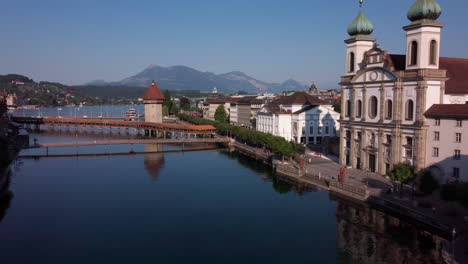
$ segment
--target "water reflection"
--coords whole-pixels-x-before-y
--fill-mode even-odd
[[[13,198],[13,193],[10,191],[11,173],[9,170],[5,172],[0,172],[0,224],[6,215],[8,213],[7,212],[10,207],[11,202]]]
[[[145,150],[144,159],[144,166],[150,177],[153,181],[156,181],[161,170],[164,166],[164,155],[161,153],[153,153],[162,151],[163,146],[160,144],[145,144]]]
[[[265,181],[271,182],[272,186],[276,193],[282,194],[286,194],[292,191],[293,192],[301,196],[308,192],[315,191],[319,189],[312,186],[307,186],[291,179],[287,177],[280,176],[275,174],[270,166],[257,161],[236,151],[222,151],[221,153],[231,159],[237,160],[241,165],[254,171]]]
[[[446,249],[446,240],[422,230],[395,217],[369,207],[368,205],[352,202],[338,198],[332,197],[337,200],[337,245],[343,259],[343,263],[361,263],[359,264],[374,263],[448,263],[444,259]]]

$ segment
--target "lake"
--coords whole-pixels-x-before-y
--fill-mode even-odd
[[[441,263],[445,241],[396,218],[362,204],[336,197],[325,191],[308,189],[288,183],[273,174],[270,169],[237,153],[222,150],[91,157],[20,159],[13,164],[10,175],[5,176],[0,191],[0,263],[306,263]],[[32,134],[40,142],[54,142],[99,139],[99,135],[78,136],[68,133]],[[108,146],[109,151],[121,151],[126,146]],[[135,145],[134,148],[145,149],[152,146]],[[163,146],[162,149],[177,149],[177,146]],[[93,145],[88,151],[97,151]]]

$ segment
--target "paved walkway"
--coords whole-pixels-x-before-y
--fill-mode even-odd
[[[439,191],[434,192],[432,195],[424,197],[415,197],[409,188],[405,189],[401,192],[388,193],[389,187],[394,186],[395,190],[401,185],[395,184],[385,177],[377,174],[360,170],[346,168],[346,174],[345,183],[357,187],[361,187],[366,185],[371,195],[395,202],[399,204],[413,209],[425,215],[432,217],[439,222],[450,227],[455,227],[457,234],[457,238],[449,246],[455,254],[459,263],[468,263],[468,223],[464,223],[464,216],[468,216],[468,208],[462,206],[456,202],[448,202],[441,200]],[[329,159],[306,155],[305,166],[307,172],[317,173],[320,172],[321,177],[337,179],[340,169],[343,167]],[[420,206],[416,206],[415,200]]]

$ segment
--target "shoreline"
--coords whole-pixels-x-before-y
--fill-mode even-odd
[[[376,209],[397,217],[415,225],[420,226],[429,233],[442,237],[447,241],[447,248],[463,248],[464,244],[462,240],[457,237],[453,240],[452,231],[453,227],[441,220],[426,213],[422,212],[424,210],[418,208],[405,205],[404,200],[398,201],[388,199],[382,195],[377,195],[370,190],[365,184],[363,188],[340,183],[335,179],[330,180],[320,176],[320,172],[317,176],[305,169],[300,169],[298,165],[274,159],[273,155],[266,157],[257,149],[233,140],[232,139],[228,146],[243,155],[269,166],[275,174],[284,180],[291,181],[297,184],[303,185],[306,187],[318,188],[329,192],[330,195],[353,201],[357,203],[361,203]],[[458,250],[456,254],[451,256],[462,263],[466,260],[466,256],[463,250]],[[461,233],[462,229],[457,231]]]

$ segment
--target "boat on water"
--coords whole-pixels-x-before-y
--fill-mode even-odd
[[[132,108],[128,110],[125,115],[125,120],[131,121],[135,121],[138,120],[138,115],[136,110]]]

